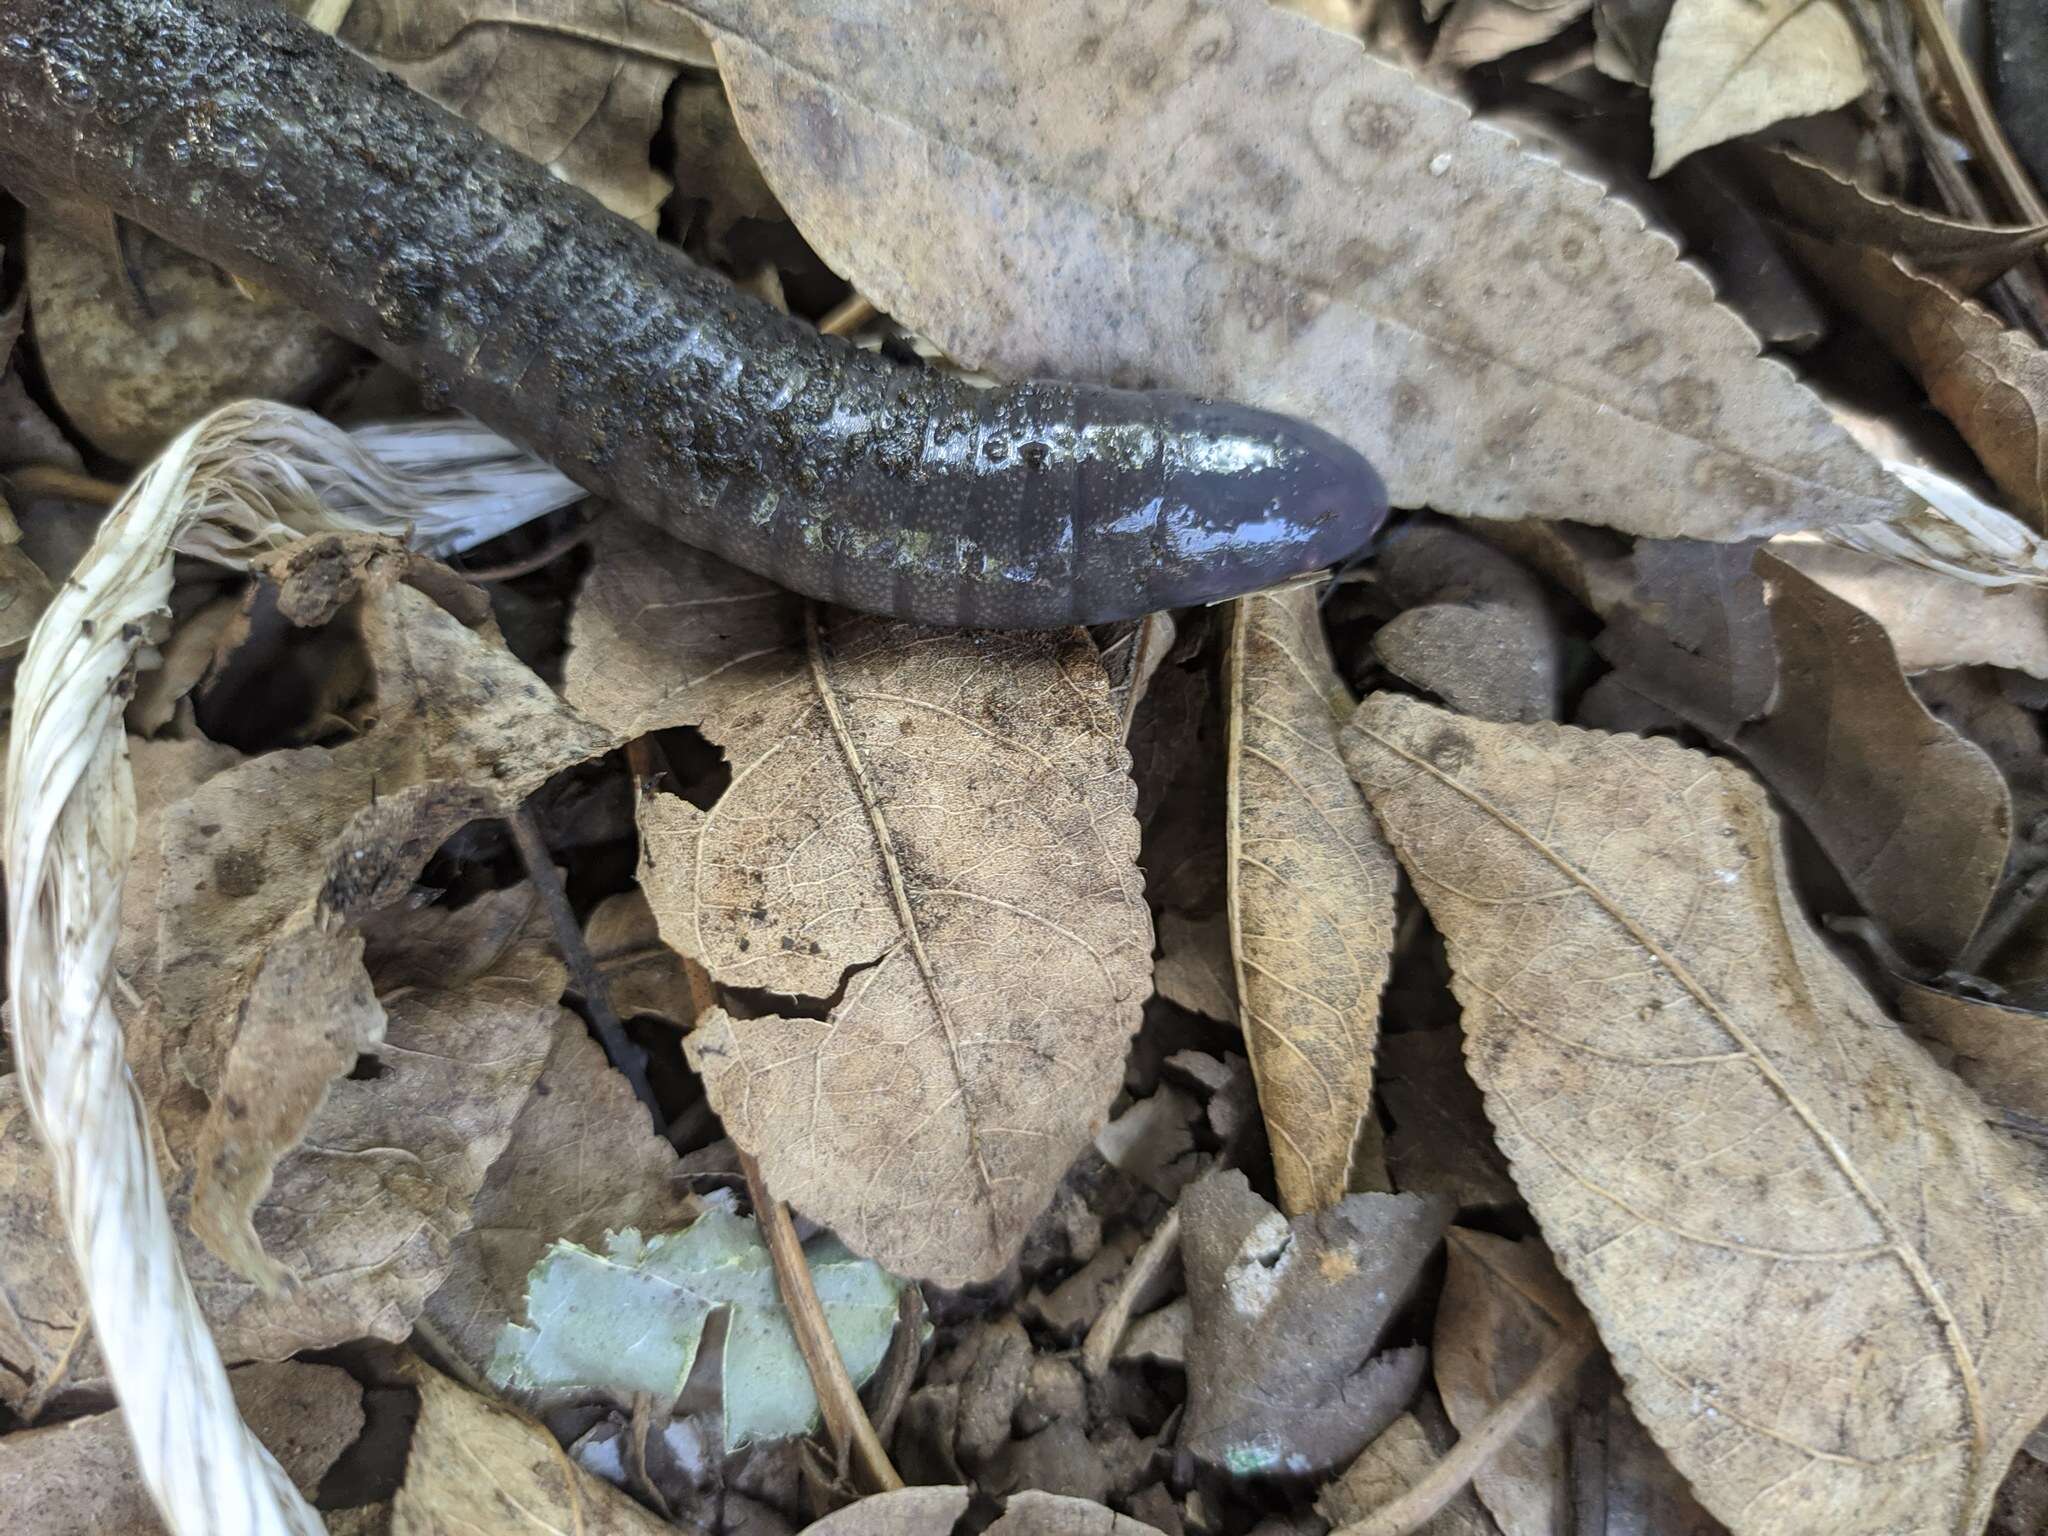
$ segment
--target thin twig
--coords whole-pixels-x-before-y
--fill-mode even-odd
[[[1430,1521],[1513,1436],[1530,1413],[1572,1379],[1593,1350],[1597,1338],[1591,1326],[1583,1324],[1562,1336],[1550,1352],[1515,1391],[1502,1401],[1434,1467],[1405,1492],[1361,1520],[1333,1532],[1331,1536],[1409,1536]]]
[[[817,328],[822,334],[845,337],[873,320],[880,313],[871,302],[858,292],[854,292],[819,320]]]
[[[813,1284],[811,1273],[786,1207],[771,1192],[756,1160],[743,1149],[737,1151],[759,1227],[769,1252],[783,1303],[809,1371],[836,1456],[844,1463],[850,1451],[856,1474],[871,1492],[891,1491],[905,1486],[886,1454],[841,1358]]]
[[[512,579],[539,571],[582,544],[590,537],[593,524],[587,521],[580,521],[567,531],[526,556],[495,565],[475,568],[456,567],[464,578],[479,584]]]
[[[1165,1216],[1127,1266],[1117,1288],[1085,1338],[1081,1354],[1082,1369],[1092,1379],[1106,1375],[1131,1320],[1131,1316],[1140,1297],[1178,1250],[1181,1223],[1178,1205]]]
[[[48,496],[86,502],[103,507],[112,506],[122,495],[124,486],[58,465],[34,464],[7,470],[5,478],[22,497]]]
[[[629,1039],[611,1003],[603,975],[589,949],[529,804],[523,805],[506,820],[523,861],[545,907],[570,970],[574,987],[583,998],[591,1023],[612,1065],[626,1077],[634,1092],[653,1117],[656,1130],[663,1129],[665,1121],[646,1074],[646,1054]]]

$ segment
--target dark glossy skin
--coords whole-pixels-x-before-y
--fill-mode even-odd
[[[1235,595],[1329,564],[1361,547],[1385,514],[1384,490],[1364,459],[1325,433],[1281,415],[1179,395],[1035,382],[986,391],[856,350],[753,300],[283,12],[252,0],[0,0],[0,173],[11,185],[102,200],[171,241],[305,305],[332,327],[424,380],[432,394],[522,441],[581,483],[697,544],[814,597],[927,622],[1015,628],[1091,623]]]

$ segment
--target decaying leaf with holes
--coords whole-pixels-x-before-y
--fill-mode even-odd
[[[1360,1122],[1372,1110],[1372,1072],[1382,993],[1391,964],[1397,867],[1346,770],[1337,743],[1338,719],[1351,702],[1330,661],[1314,589],[1243,598],[1234,606],[1226,662],[1228,733],[1228,915],[1237,997],[1273,1155],[1282,1208],[1290,1214],[1334,1204],[1344,1196]]]
[[[729,1135],[757,1158],[776,1193],[893,1272],[959,1285],[1000,1271],[1108,1110],[1150,982],[1151,925],[1135,860],[1139,841],[1120,723],[1100,659],[1085,633],[952,633],[811,609],[672,541],[654,539],[628,567],[601,565],[578,602],[567,669],[571,702],[626,732],[690,723],[726,753],[732,784],[707,810],[665,793],[642,799],[642,880],[665,940],[727,987],[768,997],[763,1018],[710,1010],[685,1044]]]
[[[1347,439],[1380,469],[1394,503],[1474,517],[1606,518],[1634,533],[1719,538],[1889,517],[1909,500],[1778,362],[1760,359],[1756,337],[1634,209],[1469,117],[1466,108],[1344,37],[1257,0],[1148,0],[1107,13],[1087,0],[869,0],[852,15],[840,0],[686,0],[710,32],[737,119],[769,182],[812,247],[882,309],[970,366],[998,373],[1160,384],[1294,412]],[[1819,0],[1807,25],[1825,26],[1834,6]],[[1217,111],[1217,102],[1258,102],[1258,111]]]
[[[1986,1125],[1987,1106],[1904,1035],[1809,925],[1789,885],[1778,825],[1761,790],[1737,766],[1662,742],[1548,726],[1500,727],[1385,694],[1363,704],[1346,733],[1347,757],[1447,944],[1474,1073],[1499,1140],[1561,1266],[1597,1323],[1638,1414],[1710,1511],[1739,1535],[1881,1536],[1979,1530],[2012,1455],[2048,1409],[2048,1282],[2036,1258],[2048,1241],[2048,1185],[2040,1166]]]

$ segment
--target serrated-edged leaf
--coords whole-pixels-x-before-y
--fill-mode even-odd
[[[1293,412],[1336,432],[1373,458],[1397,502],[1467,515],[1599,519],[1641,534],[1716,537],[1886,517],[1905,500],[1780,363],[1759,360],[1756,338],[1637,211],[1471,119],[1467,109],[1343,37],[1255,0],[1218,0],[1191,13],[1179,0],[1147,0],[1109,20],[1086,0],[973,0],[969,3],[687,0],[710,29],[739,123],[770,182],[813,247],[879,305],[968,364],[1001,372],[1164,384]]]
[[[1290,1215],[1334,1204],[1344,1197],[1359,1124],[1372,1108],[1372,1073],[1382,991],[1391,965],[1396,863],[1350,779],[1337,744],[1338,714],[1350,701],[1330,662],[1315,591],[1305,588],[1241,599],[1234,607],[1225,667],[1228,710],[1228,916],[1242,1024],[1272,1148],[1282,1209]]]
[[[526,1324],[506,1323],[488,1369],[493,1383],[518,1390],[591,1389],[672,1401],[689,1376],[710,1314],[724,1308],[729,1318],[721,1365],[726,1445],[804,1434],[817,1422],[818,1406],[806,1366],[780,1300],[771,1260],[752,1221],[715,1207],[682,1231],[645,1237],[632,1229],[607,1235],[602,1254],[570,1242],[554,1242],[529,1275]],[[835,1343],[856,1386],[879,1365],[895,1326],[901,1283],[828,1236],[811,1243],[805,1253]]]
[[[1677,0],[1661,33],[1650,87],[1655,151],[1651,174],[1660,175],[1693,152],[1792,117],[1825,111],[1854,100],[1869,84],[1863,54],[1855,29],[1840,7],[1862,0]]]
[[[776,1193],[894,1272],[958,1285],[1000,1273],[1107,1112],[1149,989],[1151,940],[1122,728],[1100,657],[1084,631],[968,634],[812,609],[671,540],[653,539],[628,578],[590,582],[573,620],[569,694],[606,723],[641,731],[688,722],[724,751],[733,781],[708,810],[663,793],[641,799],[642,881],[665,941],[726,985],[821,1000],[820,1017],[704,1015],[684,1046],[729,1134],[758,1160]]]
[[[1807,922],[1788,883],[1778,824],[1759,788],[1735,765],[1663,742],[1548,726],[1494,726],[1385,694],[1362,705],[1346,735],[1347,757],[1447,944],[1475,1075],[1499,1140],[1559,1262],[1598,1325],[1639,1415],[1709,1510],[1740,1536],[1930,1536],[1981,1529],[2005,1466],[2048,1407],[2048,1287],[2037,1258],[2048,1238],[2048,1194],[2040,1168],[1985,1124],[1986,1106],[1903,1035]]]

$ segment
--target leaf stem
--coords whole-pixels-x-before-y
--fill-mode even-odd
[[[850,1453],[856,1475],[872,1492],[891,1491],[906,1486],[886,1453],[847,1372],[814,1287],[811,1273],[786,1207],[773,1195],[756,1160],[742,1148],[737,1151],[757,1222],[770,1255],[779,1291],[809,1372],[835,1452],[843,1459]]]
[[[505,819],[526,868],[542,900],[571,973],[572,984],[583,1000],[591,1024],[613,1067],[623,1075],[653,1117],[656,1132],[664,1131],[667,1123],[646,1075],[646,1054],[628,1038],[611,1002],[604,977],[584,938],[582,928],[574,913],[529,803]]]
[[[1577,1372],[1593,1350],[1597,1337],[1590,1325],[1582,1325],[1562,1335],[1555,1346],[1513,1393],[1503,1400],[1433,1468],[1405,1492],[1362,1519],[1333,1532],[1331,1536],[1409,1536],[1431,1520],[1513,1436],[1531,1411],[1555,1395]]]

